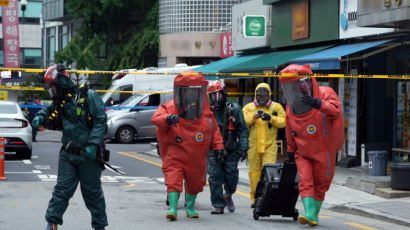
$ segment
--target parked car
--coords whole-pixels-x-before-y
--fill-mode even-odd
[[[16,102],[4,101],[0,101],[0,137],[5,137],[5,153],[6,157],[12,156],[25,159],[31,159],[32,153],[32,128],[27,119],[24,115],[20,107]]]
[[[162,91],[169,91],[173,90],[174,80],[178,73],[181,73],[188,70],[200,67],[199,65],[195,66],[189,66],[183,63],[174,65],[174,67],[159,68],[151,67],[145,68],[140,70],[134,69],[121,70],[120,72],[112,77],[112,86],[107,90],[112,91],[132,91],[136,92],[141,91],[147,92]],[[112,106],[117,105],[122,103],[132,95],[131,93],[108,92],[102,95],[102,99],[106,106]],[[141,74],[129,74],[129,72],[136,72]],[[148,73],[150,74],[143,74]]]
[[[107,111],[107,131],[104,139],[114,140],[119,143],[132,143],[137,139],[156,138],[155,125],[150,120],[156,110],[156,107],[174,98],[172,92],[165,92],[163,93],[141,94],[135,94],[119,105],[110,110]]]

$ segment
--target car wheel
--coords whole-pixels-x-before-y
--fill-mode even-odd
[[[120,143],[129,144],[134,142],[136,132],[135,131],[132,127],[128,126],[124,126],[119,128],[116,134],[116,141]]]
[[[32,149],[27,149],[22,156],[23,159],[31,159],[32,155]]]

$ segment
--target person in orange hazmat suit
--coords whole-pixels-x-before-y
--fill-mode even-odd
[[[198,193],[202,191],[206,181],[207,157],[210,149],[214,150],[215,157],[219,160],[222,160],[224,147],[222,137],[216,121],[210,107],[206,93],[208,83],[203,75],[192,71],[187,71],[175,77],[174,84],[174,99],[167,102],[159,107],[151,120],[157,127],[157,135],[161,157],[163,161],[162,170],[165,177],[165,183],[167,187],[170,209],[166,214],[166,218],[172,220],[177,220],[177,213],[179,196],[183,189],[183,182],[185,179],[186,205],[186,216],[192,218],[198,218],[199,214],[194,211],[195,200]]]

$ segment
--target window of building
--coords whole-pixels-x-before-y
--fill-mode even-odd
[[[39,67],[42,65],[42,61],[41,48],[23,48],[21,54],[21,64],[26,66],[27,67]]]
[[[56,50],[56,29],[55,27],[51,27],[46,29],[46,66],[50,66],[50,65],[54,64],[54,57]]]
[[[69,31],[68,25],[63,25],[58,27],[59,31],[59,37],[58,50],[61,50],[65,48],[68,43],[69,39],[69,35],[68,31]]]

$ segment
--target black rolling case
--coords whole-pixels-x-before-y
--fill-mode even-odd
[[[284,217],[292,217],[295,222],[298,217],[298,211],[295,207],[299,194],[298,183],[299,179],[295,162],[284,162],[286,163],[265,164],[263,169],[262,169],[260,181],[259,180],[255,194],[255,207],[253,211],[253,216],[255,220],[258,220],[260,216],[281,215]]]

